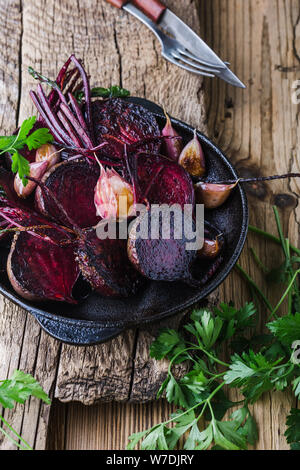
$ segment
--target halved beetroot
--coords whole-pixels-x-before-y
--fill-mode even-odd
[[[166,281],[170,282],[179,281],[193,282],[191,271],[192,265],[197,257],[197,251],[187,249],[187,242],[191,241],[186,238],[184,230],[184,216],[181,217],[182,231],[182,236],[177,238],[175,235],[175,231],[177,220],[174,216],[170,215],[170,222],[169,226],[170,230],[168,239],[164,239],[162,235],[162,215],[156,222],[152,211],[148,210],[137,218],[131,228],[128,241],[128,255],[131,262],[140,273],[147,278],[156,281]],[[158,229],[158,238],[153,237],[153,230]],[[147,237],[139,235],[143,229],[143,225]]]
[[[119,239],[99,239],[95,229],[89,229],[84,231],[84,236],[78,239],[76,253],[80,269],[84,277],[98,293],[104,296],[117,297],[128,297],[136,292],[141,283],[141,278],[139,274],[133,267],[129,261],[127,255],[127,241]]]
[[[106,135],[110,135],[116,139],[107,139],[109,144],[105,148],[103,152],[113,158],[122,158],[124,150],[124,144],[134,144],[141,140],[151,137],[159,137],[161,133],[155,118],[152,113],[147,110],[143,107],[118,98],[114,98],[103,101],[96,100],[92,104],[92,111],[95,134],[96,139],[98,144],[102,142],[101,136]],[[160,142],[143,144],[143,150],[158,152],[160,147]]]
[[[94,203],[94,190],[98,180],[100,171],[97,163],[84,159],[79,160],[75,160],[58,164],[53,167],[43,176],[42,181],[53,193],[68,215],[79,227],[84,228],[96,225],[100,219],[96,214],[96,209]],[[59,210],[51,195],[46,194],[39,186],[36,191],[36,203],[40,212],[46,216],[54,218],[64,224],[68,225],[66,218]]]
[[[9,279],[15,291],[24,298],[31,301],[43,301],[47,300],[60,301],[65,301],[71,303],[77,303],[72,297],[72,290],[79,274],[79,269],[75,259],[73,248],[72,246],[58,246],[33,236],[26,232],[20,232],[15,235],[7,261],[7,271]],[[45,234],[59,242],[63,239],[64,235],[54,230],[46,230]]]
[[[195,195],[192,180],[187,172],[178,164],[160,156],[156,155],[141,154],[137,156],[138,160],[138,179],[141,195],[145,196],[150,204],[169,204],[167,205],[180,204],[182,208],[186,204],[194,205]]]

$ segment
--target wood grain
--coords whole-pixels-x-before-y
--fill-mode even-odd
[[[298,148],[300,131],[298,117],[299,107],[293,104],[291,98],[293,82],[299,78],[300,71],[298,31],[300,15],[300,4],[294,1],[240,0],[225,2],[221,0],[212,0],[208,2],[200,2],[200,16],[211,25],[207,30],[207,39],[214,49],[231,62],[233,68],[247,85],[247,89],[242,94],[234,88],[226,87],[217,82],[206,82],[207,97],[208,125],[211,134],[228,155],[236,166],[240,175],[263,174],[282,174],[287,170],[299,168]],[[284,222],[285,232],[295,244],[299,246],[299,180],[288,182],[279,182],[272,184],[248,186],[247,190],[250,206],[250,222],[275,234],[276,228],[271,205],[276,204]],[[261,430],[257,449],[288,449],[284,435],[285,427],[285,417],[292,405],[296,405],[292,397],[279,393],[265,396],[254,407],[254,414]],[[267,288],[249,252],[249,247],[253,247],[266,265],[271,267],[278,264],[278,249],[261,239],[249,235],[241,261],[242,265],[268,293],[273,305],[278,298],[276,291]],[[239,277],[234,272],[221,288],[221,296],[226,301],[233,299],[239,304],[249,297],[249,293]],[[261,325],[266,320],[267,312],[261,311]]]
[[[197,3],[202,35],[221,57],[230,61],[233,69],[247,85],[247,90],[243,92],[217,81],[205,80],[204,85],[209,136],[215,140],[237,166],[241,174],[273,174],[299,169],[299,106],[293,105],[291,99],[291,88],[294,81],[300,78],[300,3],[293,0],[199,0]],[[87,408],[77,404],[70,404],[65,407],[65,439],[56,446],[53,440],[48,441],[51,448],[125,449],[127,434],[139,431],[164,420],[169,410],[158,403],[140,406],[108,404]],[[299,182],[295,180],[291,182],[280,182],[247,188],[250,203],[251,223],[272,232],[276,230],[271,205],[276,204],[284,221],[285,231],[295,244],[299,246]],[[292,397],[282,393],[267,394],[255,405],[254,412],[260,431],[257,449],[288,449],[284,436],[286,415],[296,404]],[[278,263],[278,250],[269,243],[250,235],[240,262],[245,269],[267,290],[248,250],[252,246],[268,266]],[[221,288],[220,299],[227,301],[233,299],[238,306],[249,299],[249,292],[243,280],[234,271]],[[80,439],[87,434],[78,430],[83,425],[89,430],[89,437],[83,443]],[[267,291],[275,304],[276,293]],[[266,317],[266,312],[261,311],[261,325]],[[60,417],[56,415],[56,424],[61,423]],[[57,410],[62,411],[60,404]]]
[[[46,391],[50,393],[56,373],[59,344],[42,333],[36,322],[22,310],[1,296],[0,337],[0,376],[4,379],[10,376],[15,369],[19,368],[34,375],[43,382]],[[1,37],[0,42],[0,118],[1,134],[13,132],[18,122],[21,96],[21,80],[22,72],[21,65],[22,37],[23,31],[22,12],[19,1],[13,1],[0,2]],[[2,412],[4,416],[18,432],[23,434],[24,438],[38,449],[45,448],[45,441],[50,410],[48,406],[41,405],[39,400],[33,399],[28,402],[27,407],[17,406],[15,410]],[[1,434],[0,439],[0,448],[9,449],[13,447],[8,441],[4,441]]]
[[[35,111],[27,92],[36,84],[27,71],[29,64],[49,77],[54,77],[59,67],[72,52],[83,59],[93,80],[93,85],[108,86],[113,83],[129,88],[133,95],[144,96],[164,105],[169,112],[205,130],[203,108],[204,98],[200,88],[202,82],[199,78],[181,71],[165,62],[161,57],[159,47],[150,32],[143,28],[125,13],[117,11],[102,1],[77,2],[75,9],[73,0],[52,1],[36,0],[23,0],[19,2],[0,2],[5,20],[2,30],[9,29],[10,36],[3,35],[2,74],[2,83],[5,99],[2,117],[8,112],[10,119],[2,127],[3,132],[12,131],[19,122]],[[1,333],[0,346],[5,355],[0,371],[2,377],[8,377],[17,366],[31,373],[39,379],[47,392],[65,402],[80,401],[85,404],[91,404],[99,400],[110,401],[114,400],[138,402],[154,399],[166,372],[167,364],[150,359],[148,354],[149,346],[159,329],[159,325],[142,330],[129,331],[104,345],[88,348],[78,348],[60,344],[43,333],[35,320],[2,298],[3,308],[0,320]],[[10,421],[34,448],[44,448],[50,408],[42,406],[38,401],[30,400],[28,407],[18,407],[6,414]],[[185,11],[186,18],[196,30],[200,27],[195,5],[191,4]],[[164,325],[178,327],[182,314],[171,320],[166,321]],[[184,90],[189,92],[190,100],[184,107],[180,98]],[[178,12],[180,2],[175,0],[168,3]],[[11,443],[1,440],[1,448],[9,448]],[[182,368],[178,368],[178,373],[182,373]]]
[[[3,132],[13,129],[17,122],[33,111],[27,93],[31,85],[25,67],[32,65],[52,76],[68,54],[74,51],[88,63],[90,75],[97,77],[97,84],[119,83],[136,94],[166,105],[170,113],[196,126],[201,125],[229,156],[241,175],[270,174],[299,171],[299,147],[300,141],[299,106],[293,104],[291,98],[293,81],[300,79],[300,6],[297,0],[191,0],[182,9],[182,1],[174,0],[166,2],[185,21],[201,34],[221,57],[231,62],[231,67],[248,86],[244,92],[213,79],[202,81],[196,76],[183,72],[161,59],[159,45],[150,32],[127,15],[112,8],[102,1],[90,0],[75,3],[70,0],[1,1],[0,6],[0,26],[7,32],[0,37],[0,120]],[[17,366],[36,375],[48,390],[65,401],[80,399],[90,404],[95,396],[111,399],[110,383],[103,387],[98,379],[106,373],[101,361],[111,346],[85,349],[85,357],[75,348],[63,346],[61,351],[58,343],[42,333],[33,319],[1,298],[0,335],[0,377],[7,377]],[[124,449],[130,434],[144,429],[167,418],[172,408],[164,401],[146,404],[110,403],[86,407],[78,403],[53,403],[47,446],[51,449]],[[274,233],[275,227],[271,205],[276,204],[284,221],[285,230],[295,245],[299,245],[299,180],[247,186],[253,224]],[[117,356],[116,363],[108,357],[108,369],[115,366],[123,372],[123,388],[114,385],[120,399],[143,400],[149,361],[145,351],[155,331],[140,332],[114,340],[117,347],[125,349],[126,354]],[[258,449],[286,449],[284,421],[291,406],[297,405],[290,395],[278,393],[264,396],[253,408],[260,430]],[[18,408],[6,416],[31,444],[44,449],[49,409],[32,400],[26,408]],[[249,252],[252,246],[267,265],[277,264],[278,250],[261,239],[249,235],[240,263],[267,291],[274,303],[278,295],[269,291],[257,269]],[[249,299],[248,288],[234,271],[221,288],[221,299],[227,301],[233,299],[238,306]],[[128,381],[130,367],[128,359],[134,358],[134,375]],[[79,385],[69,379],[79,375],[83,380]],[[9,447],[0,438],[0,449]],[[267,312],[261,311],[262,326]],[[152,378],[154,384],[163,368]],[[89,368],[94,363],[100,365],[99,369]]]

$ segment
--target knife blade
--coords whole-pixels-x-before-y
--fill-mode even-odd
[[[209,65],[220,67],[221,70],[218,76],[220,78],[232,85],[242,88],[247,88],[217,55],[192,29],[170,10],[167,7],[157,23],[161,27],[164,32],[171,35],[185,46],[188,51],[192,52],[195,56],[204,60]]]

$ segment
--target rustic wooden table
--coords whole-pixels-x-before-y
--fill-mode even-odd
[[[53,77],[61,62],[73,51],[84,59],[96,84],[106,86],[119,82],[136,96],[143,96],[165,105],[171,114],[203,129],[227,154],[241,175],[271,174],[299,171],[298,147],[300,143],[299,106],[292,103],[292,85],[300,76],[300,4],[298,0],[172,0],[165,2],[203,37],[221,57],[230,61],[233,69],[248,87],[245,91],[230,87],[217,80],[202,80],[167,63],[160,56],[160,46],[151,34],[135,20],[105,4],[103,0],[84,0],[80,2],[69,0],[0,0],[0,133],[11,130],[33,111],[27,92],[33,83],[26,70],[29,64]],[[19,407],[5,416],[35,448],[64,449],[124,449],[129,435],[166,418],[171,408],[163,401],[147,403],[126,403],[128,398],[136,402],[154,395],[145,389],[145,369],[155,371],[155,364],[148,364],[147,345],[152,336],[145,332],[128,333],[111,346],[86,349],[82,358],[82,352],[60,344],[43,333],[33,319],[1,297],[0,332],[0,377],[6,377],[17,367],[34,374],[52,395],[67,403],[54,399],[51,409],[32,399],[24,409]],[[280,210],[286,230],[294,244],[298,245],[300,213],[298,209],[299,181],[292,181],[247,187],[252,223],[271,232],[275,230],[271,207],[275,203]],[[265,396],[254,407],[254,414],[261,430],[257,449],[286,449],[284,422],[291,405],[295,405],[291,396],[279,393]],[[276,255],[275,248],[250,235],[240,263],[263,284],[249,255],[249,246],[254,247],[262,259],[270,264]],[[220,289],[220,298],[240,304],[249,298],[249,293],[243,281],[234,271]],[[96,372],[91,366],[97,355],[98,363],[117,349],[120,354]],[[76,400],[91,403],[99,398],[108,400],[112,397],[120,401],[87,406],[69,401]],[[0,439],[0,448],[9,448],[9,444]],[[112,376],[111,369],[120,373]],[[88,377],[84,375],[90,366]]]

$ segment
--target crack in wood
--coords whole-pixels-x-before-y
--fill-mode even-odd
[[[16,127],[18,127],[19,123],[20,106],[21,102],[22,88],[22,65],[23,61],[22,54],[22,50],[23,28],[23,0],[20,0],[20,28],[19,49],[19,56],[18,61],[19,75],[19,81],[17,102],[16,115]]]

